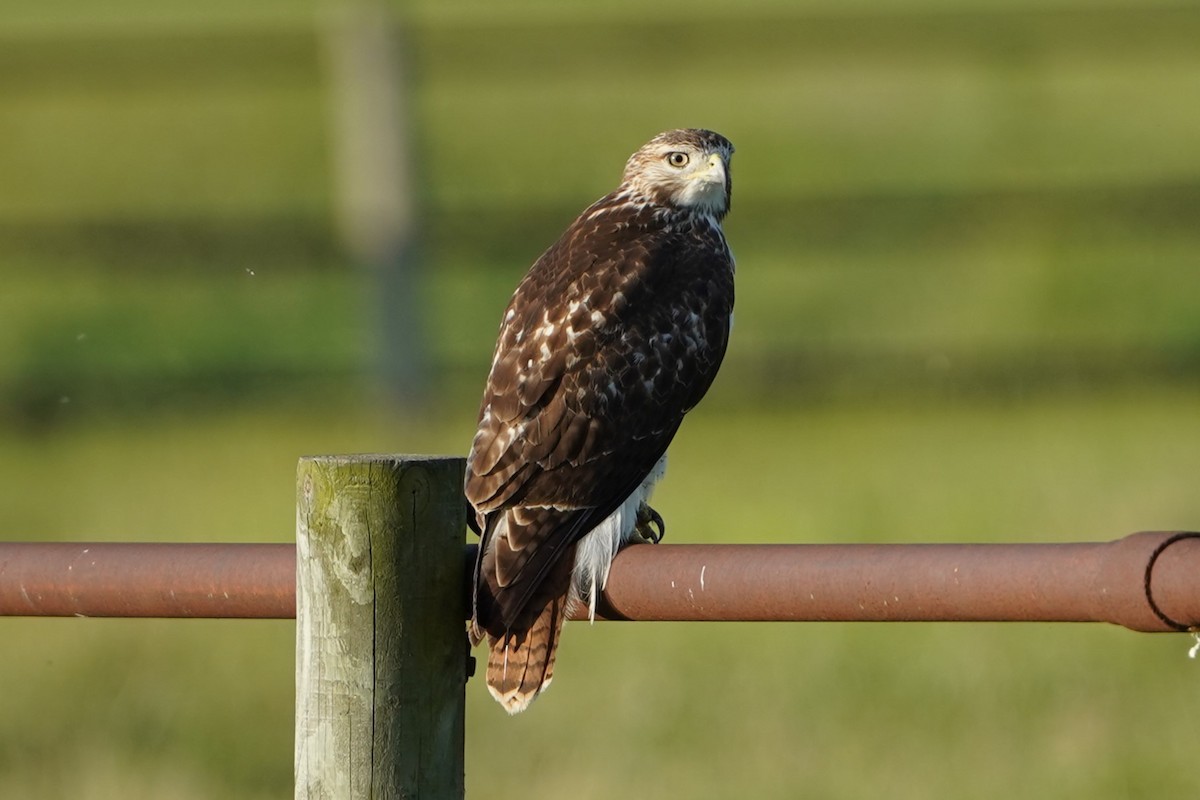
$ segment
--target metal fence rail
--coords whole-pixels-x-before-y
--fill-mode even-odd
[[[599,616],[604,619],[715,621],[1015,621],[1110,622],[1141,631],[1185,630],[1200,623],[1200,533],[1138,533],[1109,543],[1016,544],[650,545],[626,548],[615,560]],[[0,543],[0,616],[295,618],[295,547],[290,544]],[[472,562],[475,546],[466,547],[463,566]]]
[[[27,616],[265,618],[295,618],[295,545],[288,544],[80,543],[0,543],[0,615]]]

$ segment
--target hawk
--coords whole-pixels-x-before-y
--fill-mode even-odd
[[[658,541],[664,529],[662,518],[646,503],[654,485],[664,474],[667,448],[687,412],[699,402],[711,385],[726,351],[734,300],[734,262],[720,225],[730,206],[732,143],[713,131],[683,128],[658,134],[629,158],[619,187],[587,208],[539,258],[519,284],[504,314],[466,468],[465,490],[481,540],[474,572],[470,637],[473,645],[486,638],[490,649],[486,679],[491,694],[511,715],[524,710],[551,681],[559,636],[569,608],[584,602],[592,619],[617,550],[633,539]]]

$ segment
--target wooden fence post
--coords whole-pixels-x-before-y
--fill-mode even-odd
[[[297,620],[295,770],[295,798],[409,798],[461,800],[464,792],[464,719],[466,663],[463,557],[465,507],[462,495],[463,459],[378,455],[303,457],[298,468],[297,537]]]

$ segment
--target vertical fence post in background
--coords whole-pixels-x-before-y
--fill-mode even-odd
[[[324,4],[323,29],[331,99],[334,210],[346,249],[367,272],[374,325],[379,334],[377,370],[390,399],[403,405],[429,402],[427,316],[424,306],[425,270],[420,258],[418,195],[415,185],[408,89],[410,84],[397,5],[386,0],[329,0]]]
[[[466,662],[463,557],[465,510],[462,492],[463,459],[365,455],[302,458],[298,470],[297,541],[297,617],[295,771],[297,798],[409,798],[461,800],[464,790],[464,717]]]

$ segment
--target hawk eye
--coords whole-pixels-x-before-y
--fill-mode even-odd
[[[686,153],[678,151],[674,151],[667,154],[666,159],[670,165],[677,168],[681,168],[687,165],[689,161],[689,157]]]

